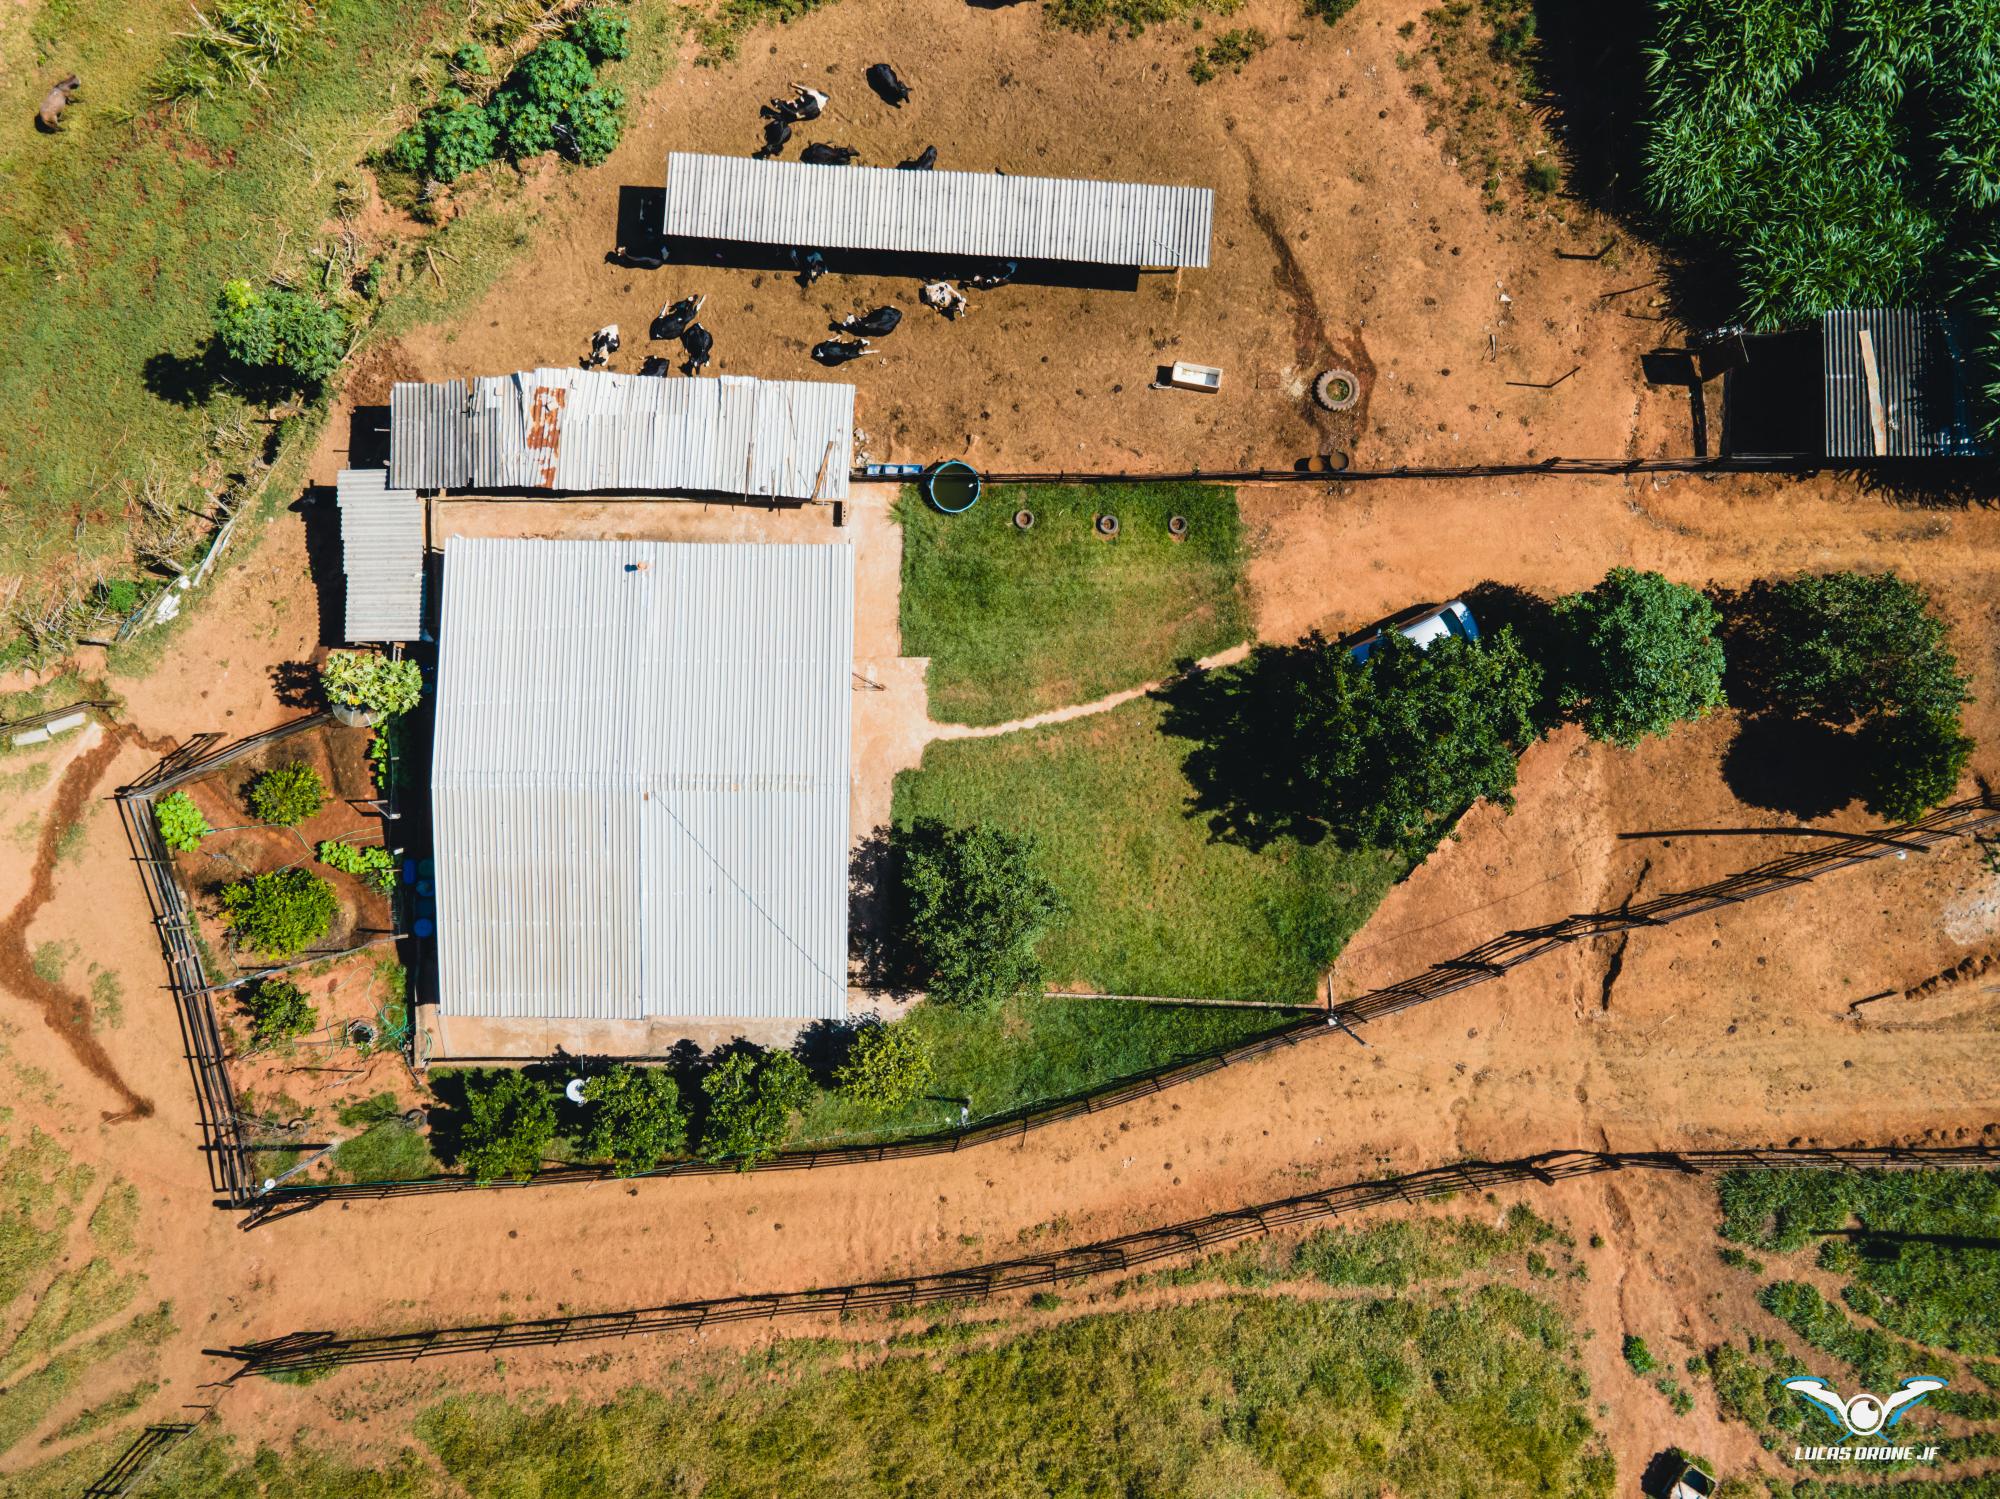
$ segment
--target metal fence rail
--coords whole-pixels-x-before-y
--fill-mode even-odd
[[[1787,473],[1810,475],[1828,468],[1826,460],[1814,458],[1766,457],[1608,458],[1602,459],[1554,457],[1538,461],[1450,466],[1403,466],[1387,469],[1191,469],[1183,471],[1110,472],[1035,471],[982,473],[988,484],[1150,484],[1174,482],[1253,483],[1303,482],[1320,484],[1393,480],[1447,480],[1561,475],[1612,476],[1646,473]],[[873,472],[866,466],[853,470],[853,482],[886,483],[910,482],[916,475]]]
[[[81,1499],[115,1499],[128,1493],[145,1477],[167,1451],[195,1430],[196,1423],[167,1423],[146,1426],[112,1465],[81,1492]]]
[[[749,1165],[738,1161],[681,1161],[635,1175],[653,1177],[713,1175],[744,1170],[782,1171],[922,1158],[1025,1136],[1035,1130],[1126,1105],[1277,1050],[1334,1035],[1503,976],[1514,968],[1589,938],[1655,927],[1810,882],[1827,873],[1974,834],[2000,824],[2000,801],[1982,797],[1955,803],[1912,823],[1846,836],[1851,840],[1783,855],[1688,891],[1674,892],[1612,912],[1574,915],[1545,926],[1506,933],[1418,974],[1282,1026],[1264,1036],[1056,1103],[1035,1105],[965,1130],[890,1143],[787,1152]],[[262,1196],[256,1222],[332,1199],[380,1199],[461,1190],[495,1190],[603,1181],[613,1174],[608,1166],[563,1166],[538,1172],[524,1181],[477,1182],[459,1175],[400,1182],[286,1185]]]
[[[1864,1147],[1837,1149],[1728,1148],[1715,1150],[1623,1152],[1560,1150],[1506,1162],[1466,1162],[1398,1176],[1341,1185],[1052,1252],[949,1271],[848,1285],[675,1303],[623,1311],[352,1337],[322,1331],[302,1332],[216,1351],[240,1362],[232,1378],[618,1338],[740,1321],[829,1314],[989,1297],[1111,1274],[1392,1203],[1412,1203],[1530,1182],[1542,1184],[1631,1169],[1703,1175],[1735,1170],[1908,1170],[2000,1166],[2000,1146]]]
[[[172,789],[275,743],[328,722],[331,715],[321,712],[216,748],[220,735],[199,734],[160,761],[145,775],[118,791],[117,804],[159,937],[179,1018],[185,1052],[193,1077],[205,1155],[214,1189],[234,1208],[251,1204],[256,1181],[249,1164],[250,1146],[242,1127],[209,980],[195,943],[191,912],[175,876],[171,855],[159,836],[152,810],[154,800]]]

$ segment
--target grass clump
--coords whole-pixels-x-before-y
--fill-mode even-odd
[[[1474,1217],[1401,1220],[1367,1228],[1319,1228],[1293,1244],[1266,1239],[1157,1275],[1157,1283],[1175,1285],[1217,1282],[1255,1287],[1309,1279],[1335,1287],[1377,1287],[1401,1290],[1419,1284],[1460,1278],[1510,1259],[1538,1253],[1536,1246],[1569,1245],[1568,1236],[1524,1204],[1515,1204],[1498,1227]]]
[[[940,720],[988,725],[1095,698],[1168,676],[1177,661],[1207,656],[1240,642],[1250,634],[1241,525],[1232,489],[1178,483],[1148,486],[996,486],[966,514],[943,516],[907,489],[895,512],[905,532],[900,626],[907,654],[928,657],[932,714]],[[1093,529],[1097,514],[1117,515],[1119,535],[1106,540]],[[1186,540],[1173,542],[1166,525],[1175,514],[1189,521]],[[1033,527],[1018,530],[1012,517],[1020,508],[1033,512]]]
[[[1634,1374],[1643,1375],[1652,1372],[1658,1365],[1643,1337],[1629,1334],[1624,1337],[1621,1351],[1623,1359]]]
[[[1278,840],[1259,850],[1211,839],[1205,825],[1188,817],[1181,751],[1162,733],[1160,705],[1142,700],[1086,719],[982,741],[933,742],[920,768],[897,777],[893,817],[899,829],[927,817],[958,823],[980,822],[1035,841],[1039,864],[1065,907],[1038,948],[1040,965],[1051,982],[1110,994],[1311,1000],[1321,972],[1379,901],[1402,867],[1395,855]]]
[[[1046,0],[1043,9],[1044,20],[1050,26],[1089,34],[1108,29],[1137,37],[1149,26],[1192,20],[1198,25],[1203,14],[1228,15],[1238,9],[1242,0]]]
[[[222,0],[205,11],[194,11],[194,30],[177,34],[178,43],[169,53],[153,83],[154,96],[162,102],[191,106],[217,98],[231,89],[263,90],[266,74],[295,54],[314,22],[311,7],[296,0]]]
[[[1194,47],[1188,70],[1190,78],[1198,85],[1210,82],[1224,70],[1239,74],[1245,65],[1269,45],[1269,38],[1260,28],[1254,27],[1227,30],[1217,35],[1211,43]]]

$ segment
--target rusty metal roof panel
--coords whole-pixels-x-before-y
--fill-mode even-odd
[[[424,521],[422,504],[414,490],[389,488],[386,469],[341,470],[336,485],[345,578],[345,639],[350,642],[410,641],[422,638],[424,591]]]
[[[471,469],[465,381],[454,380],[442,382],[399,382],[392,388],[390,404],[391,430],[389,484],[399,490],[433,490],[463,487]]]
[[[432,776],[440,1004],[444,1014],[586,1020],[672,1018],[845,1019],[854,568],[852,546],[578,542],[452,538],[445,544],[446,579]]]
[[[1830,458],[1869,459],[1978,455],[1987,450],[1978,436],[1966,375],[1969,339],[1948,314],[1934,309],[1841,309],[1823,315],[1821,333],[1825,375],[1825,454]],[[1876,423],[1879,415],[1882,441],[1878,451]],[[1873,356],[1872,392],[1868,354]]]
[[[1207,266],[1212,233],[1213,193],[1207,188],[941,171],[918,172],[676,152],[669,155],[664,230],[668,238],[701,238],[774,245],[1094,263],[1116,266]]]
[[[744,377],[673,379],[568,369],[540,369],[474,380],[469,405],[469,487],[481,489],[541,489],[553,492],[708,492],[758,498],[844,499],[853,462],[854,386],[816,381],[762,381]]]

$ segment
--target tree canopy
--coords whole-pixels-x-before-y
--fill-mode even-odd
[[[1724,703],[1724,650],[1716,636],[1721,614],[1699,589],[1672,582],[1659,574],[1616,567],[1594,589],[1561,597],[1554,606],[1559,704],[1595,739],[1630,748],[1645,738],[1664,735],[1678,722],[1696,719]]]
[[[1532,716],[1541,688],[1541,668],[1524,655],[1511,629],[1504,628],[1480,643],[1445,637],[1422,649],[1392,629],[1364,664],[1316,632],[1293,646],[1259,646],[1241,666],[1191,677],[1167,690],[1167,732],[1199,741],[1185,763],[1197,812],[1207,812],[1216,834],[1260,846],[1284,835],[1310,842],[1329,835],[1348,847],[1375,846],[1417,857],[1430,849],[1451,821],[1481,797],[1511,806],[1518,752],[1535,738]]]
[[[682,1152],[688,1139],[687,1118],[674,1077],[662,1068],[619,1066],[586,1080],[582,1092],[592,1108],[585,1141],[586,1151],[593,1157],[610,1160],[621,1175],[652,1169],[662,1158]]]
[[[346,317],[307,294],[284,288],[256,289],[245,279],[227,281],[218,293],[214,309],[214,327],[217,340],[230,359],[246,367],[278,375],[290,383],[316,390],[337,368],[345,352],[348,330]]]
[[[503,1069],[479,1075],[468,1088],[460,1154],[467,1171],[477,1180],[526,1179],[539,1168],[556,1133],[555,1093],[546,1083],[518,1069]]]
[[[897,833],[905,939],[920,978],[932,999],[949,1004],[986,1003],[1021,990],[1038,989],[1043,979],[1036,951],[1039,941],[1064,906],[1056,889],[1039,870],[1034,840],[983,824],[954,829],[932,819],[922,819]]]
[[[792,1116],[812,1098],[815,1089],[804,1065],[788,1053],[755,1054],[739,1050],[723,1058],[701,1081],[708,1102],[699,1146],[702,1157],[713,1162],[732,1160],[744,1167],[777,1154],[790,1130]]]
[[[1966,681],[1949,646],[1946,623],[1931,609],[1924,589],[1889,572],[1872,575],[1848,571],[1791,579],[1764,589],[1752,607],[1744,666],[1756,705],[1839,727],[1891,713],[1956,716],[1966,698]]]
[[[920,1033],[908,1024],[866,1024],[856,1034],[848,1056],[834,1075],[842,1096],[876,1112],[886,1113],[914,1101],[933,1083],[934,1071],[932,1059]]]

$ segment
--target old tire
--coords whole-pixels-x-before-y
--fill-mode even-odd
[[[1315,401],[1323,409],[1331,413],[1352,408],[1358,400],[1360,392],[1360,379],[1351,371],[1341,368],[1333,368],[1324,372],[1316,379],[1313,389]]]

